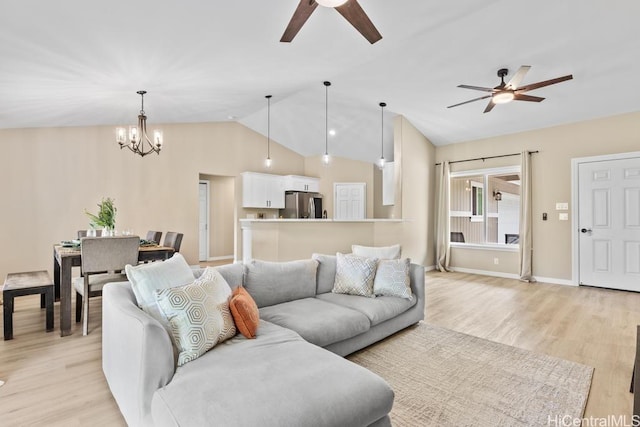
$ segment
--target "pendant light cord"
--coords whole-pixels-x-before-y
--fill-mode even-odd
[[[328,87],[332,84],[328,81],[324,81],[325,89],[325,141],[325,155],[328,155]]]
[[[384,103],[380,103],[381,109],[381,158],[384,158],[384,110]]]
[[[266,97],[268,102],[268,150],[267,159],[270,159],[270,100],[272,96],[271,95],[267,95]]]

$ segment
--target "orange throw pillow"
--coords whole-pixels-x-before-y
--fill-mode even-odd
[[[233,291],[229,306],[237,329],[247,338],[255,338],[259,323],[259,313],[257,305],[251,296],[244,287],[239,286]]]

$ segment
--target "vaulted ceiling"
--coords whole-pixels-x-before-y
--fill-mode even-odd
[[[265,95],[272,94],[271,136],[276,141],[306,156],[324,153],[325,133],[325,80],[329,80],[329,127],[337,133],[328,140],[331,154],[372,162],[380,156],[381,120],[379,102],[386,101],[385,128],[386,157],[391,157],[392,117],[402,113],[434,144],[442,145],[640,110],[640,37],[637,29],[640,6],[638,0],[588,1],[461,0],[442,2],[427,0],[358,0],[384,38],[371,46],[341,15],[331,8],[318,7],[291,44],[278,42],[299,0],[193,0],[182,2],[139,0],[85,1],[4,0],[0,9],[0,128],[44,127],[133,124],[140,106],[137,90],[146,89],[145,106],[150,124],[236,120],[266,135],[267,121]],[[514,72],[522,65],[532,65],[523,85],[572,73],[575,79],[528,93],[547,98],[541,103],[517,102],[496,106],[492,112],[484,115],[485,100],[450,109],[446,106],[477,97],[483,93],[455,87],[459,84],[494,87],[500,82],[495,72],[502,67]]]

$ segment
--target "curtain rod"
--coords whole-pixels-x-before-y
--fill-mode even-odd
[[[522,154],[520,153],[515,153],[511,154],[499,155],[483,157],[460,160],[459,160],[448,162],[451,164],[465,162],[481,160],[484,161],[488,159],[500,158],[505,157],[518,156]],[[535,154],[539,152],[539,151],[535,150],[537,151],[528,151],[529,154]],[[441,163],[436,163],[435,165],[437,166],[443,164]]]

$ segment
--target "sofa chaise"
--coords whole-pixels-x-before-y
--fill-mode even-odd
[[[336,256],[314,254],[313,259],[288,262],[253,261],[249,264],[233,264],[216,268],[232,288],[243,285],[259,307],[260,321],[256,339],[248,339],[239,334],[217,345],[197,359],[177,368],[170,336],[161,324],[138,307],[130,282],[112,283],[105,286],[103,294],[103,371],[113,395],[127,423],[132,426],[342,426],[388,426],[394,395],[389,385],[377,375],[341,357],[352,353],[424,319],[424,267],[412,263],[409,270],[411,298],[383,297],[372,298],[332,293],[336,272]],[[194,279],[202,272],[195,270]]]

